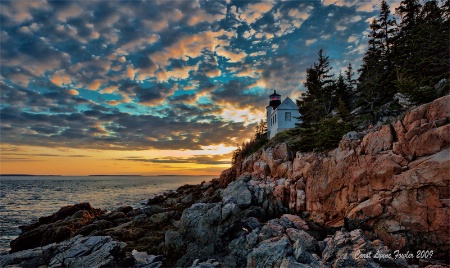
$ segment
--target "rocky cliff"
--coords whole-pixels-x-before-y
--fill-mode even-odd
[[[369,231],[372,238],[378,238],[391,248],[405,251],[425,249],[432,250],[443,258],[448,258],[448,251],[450,247],[450,209],[450,147],[450,96],[445,96],[408,112],[403,118],[389,124],[372,128],[362,133],[351,132],[344,136],[337,149],[326,153],[309,153],[293,152],[287,143],[263,149],[244,159],[239,159],[232,168],[223,172],[220,178],[221,185],[226,186],[236,175],[249,174],[255,178],[260,178],[259,184],[265,184],[272,187],[274,196],[293,213],[307,215],[313,222],[325,227],[345,227],[349,229],[362,228]]]
[[[22,227],[22,234],[11,243],[12,253],[0,256],[0,267],[78,267],[85,265],[92,267],[301,267],[408,267],[411,263],[422,267],[443,267],[435,264],[449,264],[450,237],[449,233],[450,111],[450,95],[412,110],[402,118],[390,124],[372,128],[363,133],[352,132],[345,135],[338,148],[326,153],[294,153],[287,143],[265,148],[244,159],[237,158],[235,166],[223,172],[220,178],[195,186],[183,186],[176,191],[162,194],[149,200],[147,206],[141,208],[123,207],[111,212],[93,208],[88,204],[80,204],[63,208],[52,216],[40,218],[38,223]]]

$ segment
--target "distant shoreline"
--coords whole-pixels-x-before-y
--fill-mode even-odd
[[[107,174],[100,174],[80,175],[49,175],[43,174],[45,175],[35,174],[0,174],[0,177],[12,176],[25,177],[29,176],[33,177],[37,176],[56,177],[98,177],[107,176],[122,177],[126,176],[147,177],[175,177],[180,176],[187,177],[208,176],[214,177],[216,175],[178,175],[174,174],[164,175],[143,175],[127,174],[123,175]]]
[[[63,176],[61,175],[43,175],[27,174],[0,174],[0,178],[2,176]]]
[[[90,175],[86,175],[89,176],[143,176],[141,175],[130,175],[132,174],[124,175],[119,175],[103,174],[94,174]]]

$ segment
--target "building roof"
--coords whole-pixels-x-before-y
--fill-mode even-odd
[[[298,110],[298,106],[288,97],[286,97],[283,101],[277,108],[277,110]]]

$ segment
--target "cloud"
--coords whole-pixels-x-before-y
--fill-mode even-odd
[[[83,10],[77,5],[74,3],[60,11],[56,14],[57,17],[59,21],[66,23],[68,18],[75,18],[82,14]]]
[[[140,162],[153,163],[178,164],[195,164],[214,165],[218,165],[231,164],[231,154],[225,154],[223,155],[196,155],[189,157],[175,157],[153,158],[148,158],[150,159],[139,157],[117,158],[113,160],[126,161]]]
[[[262,3],[248,4],[246,7],[238,9],[234,8],[233,7],[233,11],[236,16],[239,20],[248,23],[246,24],[251,24],[255,22],[262,17],[265,13],[269,12],[272,8],[273,4],[272,2],[260,2]]]
[[[247,55],[245,52],[241,51],[237,53],[230,51],[222,47],[220,47],[215,50],[215,51],[218,56],[221,56],[227,59],[229,63],[234,63],[242,61],[246,56]]]
[[[75,96],[80,94],[79,93],[78,91],[74,89],[70,89],[68,92],[68,94]]]
[[[296,97],[301,92],[306,70],[316,59],[318,46],[333,53],[330,58],[334,62],[351,62],[355,67],[366,46],[361,40],[368,27],[364,20],[376,14],[368,8],[380,5],[374,1],[339,0],[318,2],[298,1],[227,2],[223,1],[75,1],[27,1],[5,1],[0,4],[1,27],[0,50],[2,65],[0,72],[1,121],[2,141],[9,144],[98,149],[141,150],[150,148],[181,150],[223,143],[232,146],[253,135],[252,124],[264,116],[267,97],[274,89],[286,96]],[[172,159],[157,158],[158,162]]]
[[[312,45],[310,44],[316,43],[318,39],[314,38],[315,39],[306,40],[306,42],[305,42],[307,46]]]
[[[353,35],[349,37],[347,41],[347,42],[352,43],[356,41],[357,39],[357,37]]]

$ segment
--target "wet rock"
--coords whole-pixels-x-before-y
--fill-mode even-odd
[[[148,206],[141,209],[141,211],[145,214],[150,217],[151,216],[155,214],[160,213],[166,210],[161,206],[159,205],[154,205],[152,206]]]
[[[173,211],[166,211],[168,212],[164,212],[152,215],[149,219],[149,222],[153,224],[160,224],[170,222],[172,218],[174,218],[177,213]]]
[[[121,207],[116,209],[115,211],[117,212],[121,212],[125,214],[127,214],[132,211],[133,211],[133,208],[130,206],[123,206]]]
[[[104,214],[104,210],[92,208],[89,203],[81,203],[71,206],[66,206],[50,216],[40,218],[38,223],[20,227],[22,230],[22,234],[17,238],[11,242],[11,252],[16,252],[22,250],[43,246],[56,242],[60,242],[71,237],[76,231],[89,224],[94,220],[94,218]]]
[[[126,217],[125,213],[116,211],[118,212],[113,212],[104,214],[96,218],[99,220],[104,220],[112,222],[113,221],[124,218]]]

